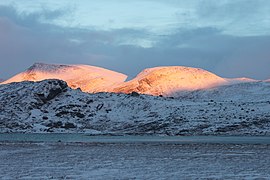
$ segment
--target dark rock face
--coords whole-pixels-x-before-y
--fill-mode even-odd
[[[49,118],[47,116],[43,116],[42,119],[47,120]]]
[[[85,116],[85,115],[79,112],[78,113],[77,111],[76,116],[80,118],[84,118]]]
[[[56,88],[54,89],[50,89],[49,93],[46,100],[48,101],[52,99],[62,92],[62,89],[60,88]]]
[[[138,97],[140,94],[134,91],[131,93],[129,94],[134,97]]]
[[[52,122],[46,125],[47,127],[54,128],[61,128],[63,125],[64,124],[60,121],[56,121],[58,122]]]
[[[66,124],[65,122],[65,126],[64,124],[63,128],[68,129],[73,128],[77,128],[75,127],[77,126],[72,123],[67,122]]]
[[[63,81],[59,80],[50,80],[46,83],[39,82],[41,83],[39,92],[36,93],[36,94],[40,99],[41,100],[45,103],[53,99],[58,95],[66,90],[68,87],[67,83]]]

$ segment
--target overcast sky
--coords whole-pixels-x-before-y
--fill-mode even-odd
[[[99,66],[127,74],[131,78],[147,67],[178,65],[183,66],[200,67],[223,77],[248,77],[258,79],[270,79],[270,0],[264,0],[76,0],[0,0],[0,78],[8,78],[15,74],[24,70],[36,62],[72,64],[85,64]]]

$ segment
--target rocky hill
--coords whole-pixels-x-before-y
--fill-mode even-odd
[[[0,85],[0,132],[35,132],[54,133],[58,132],[73,133],[77,132],[81,133],[115,135],[144,135],[148,134],[163,135],[270,135],[270,83],[266,82],[250,82],[212,88],[208,89],[191,91],[185,94],[180,98],[171,98],[143,95],[134,92],[130,94],[102,93],[91,94],[72,89],[64,81],[58,80],[46,80],[38,82],[23,82]]]

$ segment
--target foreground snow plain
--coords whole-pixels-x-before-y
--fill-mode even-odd
[[[270,83],[266,82],[251,82],[218,87],[211,89],[186,92],[182,92],[180,98],[161,97],[145,95],[140,95],[136,93],[127,94],[105,93],[101,93],[91,94],[69,88],[65,82],[60,80],[46,80],[38,82],[23,82],[0,85],[0,132],[4,133],[9,132],[48,133],[83,133],[109,135],[209,135],[270,135]]]
[[[65,143],[61,142],[57,143],[14,143],[0,142],[0,179],[180,179],[270,179],[269,165],[270,159],[270,145],[264,144],[200,144],[146,143]]]

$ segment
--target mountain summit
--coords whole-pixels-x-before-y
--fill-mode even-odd
[[[5,84],[13,82],[30,81],[39,81],[47,79],[58,79],[66,81],[69,86],[74,89],[79,88],[83,91],[88,92],[95,92],[106,91],[110,87],[120,83],[124,82],[127,76],[123,74],[109,70],[103,68],[85,65],[63,65],[53,64],[35,63],[25,71],[16,75],[1,84]]]
[[[226,84],[229,82],[227,80],[205,70],[197,68],[186,67],[180,66],[169,66],[167,67],[158,67],[146,69],[141,72],[137,77],[132,80],[128,82],[123,83],[113,89],[114,92],[120,92],[129,93],[134,91],[142,94],[159,95],[171,96],[175,95],[179,92],[188,91],[192,91],[200,89],[206,89]]]
[[[199,90],[205,90],[226,85],[252,82],[256,82],[256,80],[245,78],[239,78],[229,79],[220,77],[208,71],[202,69],[182,66],[169,66],[149,68],[144,70],[133,79],[125,83],[127,76],[123,74],[102,68],[88,65],[65,65],[53,64],[35,63],[25,71],[16,75],[0,84],[5,84],[13,82],[30,81],[39,81],[47,79],[59,79],[67,82],[68,86],[74,89],[79,88],[83,91],[92,93],[99,92],[104,92],[127,93],[136,92],[141,94],[145,94],[157,96],[160,95],[178,97],[183,95],[183,93]]]

